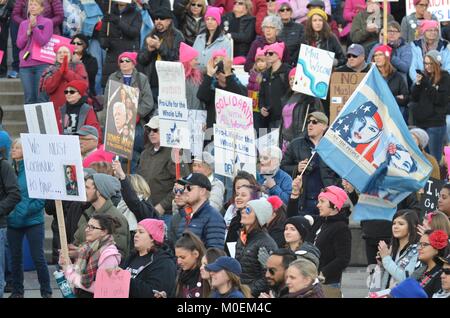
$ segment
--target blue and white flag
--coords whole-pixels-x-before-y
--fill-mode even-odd
[[[421,152],[412,138],[401,114],[398,106],[387,84],[376,67],[373,66],[348,101],[317,146],[317,152],[327,165],[361,192],[358,202],[354,210],[354,220],[365,220],[378,219],[391,220],[396,210],[397,204],[411,193],[423,187],[428,179],[432,169],[431,165]]]

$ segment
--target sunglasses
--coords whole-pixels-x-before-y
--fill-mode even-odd
[[[185,186],[185,191],[190,192],[194,189],[192,188],[196,186],[197,185],[189,185],[189,184]]]
[[[311,124],[316,125],[320,122],[316,120],[308,120],[307,123],[308,124],[313,123]]]
[[[356,58],[359,56],[352,54],[347,54],[347,58]]]
[[[150,132],[157,133],[159,132],[159,129],[156,129],[150,128]]]
[[[265,52],[265,56],[272,56],[276,53],[273,52]]]
[[[78,92],[75,90],[64,90],[64,94],[67,95],[68,94],[72,95]]]
[[[267,271],[271,274],[269,275],[274,276],[276,272],[274,268],[267,268]]]
[[[120,63],[125,63],[123,62],[130,63],[131,61],[131,59],[125,58],[121,59],[120,58]]]
[[[73,41],[72,43],[71,41],[71,44],[81,46],[85,43],[81,42],[77,42]]]
[[[245,207],[245,208],[241,210],[246,213],[248,215],[250,215],[252,211],[253,210],[249,207]]]
[[[173,192],[175,195],[178,194],[183,194],[184,192],[184,188],[173,188]]]
[[[275,0],[266,0],[266,3],[275,2],[277,1]]]
[[[237,1],[233,3],[235,4],[233,5],[244,5],[244,2]]]
[[[198,3],[191,3],[191,7],[196,7],[201,8],[204,6],[202,4]]]
[[[290,8],[283,8],[278,11],[280,12],[289,12],[293,10]]]
[[[444,269],[443,267],[442,272],[443,273],[446,275],[450,275],[450,268],[446,268]]]

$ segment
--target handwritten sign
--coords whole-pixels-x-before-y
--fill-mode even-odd
[[[190,149],[190,131],[188,121],[188,112],[186,99],[167,98],[159,97],[158,100],[158,111],[160,122],[160,140],[161,146],[175,148]]]
[[[333,65],[334,56],[334,52],[324,50],[302,44],[300,49],[294,82],[293,90],[312,96],[317,97],[322,99],[326,99]]]
[[[47,102],[49,103],[44,103],[28,104],[24,105],[25,114],[29,133],[44,134],[59,134],[59,133],[53,102]]]
[[[4,55],[4,51],[0,50],[0,63],[2,63]]]
[[[214,155],[216,163],[215,166],[215,173],[228,177],[233,178],[238,171],[243,170],[253,174],[256,178],[256,158],[255,135],[254,130],[243,130],[228,128],[223,125],[214,124]]]
[[[57,35],[52,35],[48,43],[41,48],[36,42],[32,42],[31,51],[31,58],[38,61],[44,62],[50,64],[54,64],[56,59],[56,55],[54,51],[54,46],[59,43],[70,44],[71,39],[67,38]]]
[[[65,135],[27,134],[21,134],[28,194],[30,198],[75,201],[86,201],[86,197],[83,171],[79,140],[79,136]]]
[[[446,21],[450,21],[450,1],[448,0],[430,0],[429,3],[429,7],[428,5],[427,11],[435,15],[440,22]],[[412,0],[405,0],[406,2],[406,15],[410,15],[411,13],[415,12],[414,1]]]
[[[108,81],[109,88],[108,92],[107,111],[105,133],[105,150],[109,152],[114,153],[124,158],[131,159],[133,154],[133,149],[136,125],[136,119],[139,97],[139,89],[114,81]]]
[[[186,99],[185,77],[184,68],[182,64],[178,62],[156,61],[156,67],[159,84],[159,97],[175,99]]]
[[[334,72],[331,77],[330,86],[330,123],[333,122],[349,98],[355,90],[364,77],[365,77],[366,73],[346,72]]]
[[[225,91],[220,89],[216,89],[215,99],[216,119],[217,124],[236,129],[253,129],[253,102],[251,98],[241,95]]]
[[[100,269],[97,271],[94,292],[94,298],[129,298],[129,294],[131,275],[130,271],[124,270],[114,270],[109,274],[106,270]]]
[[[207,111],[199,110],[189,110],[188,121],[190,132],[190,146],[191,152],[194,158],[201,158],[202,156],[204,140],[205,133],[204,129],[206,125]]]
[[[438,206],[438,201],[440,192],[445,183],[444,181],[435,179],[434,178],[430,178],[425,185],[424,189],[424,193],[421,195],[420,200],[421,211],[426,212],[430,212],[436,210]]]

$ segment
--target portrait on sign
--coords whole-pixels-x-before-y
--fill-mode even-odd
[[[66,194],[68,195],[72,195],[77,196],[79,192],[78,189],[78,185],[76,171],[76,166],[74,165],[64,165],[63,168],[64,168],[64,172],[66,185]]]

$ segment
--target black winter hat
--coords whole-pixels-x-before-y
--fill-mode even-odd
[[[311,229],[311,224],[309,220],[303,216],[295,216],[287,219],[287,220],[284,225],[291,224],[297,229],[297,230],[300,234],[302,240],[305,241],[305,240],[309,233]]]
[[[152,16],[153,20],[156,20],[158,18],[162,19],[166,19],[171,18],[169,19],[174,19],[173,13],[168,9],[164,7],[158,7],[160,8],[156,9]]]

